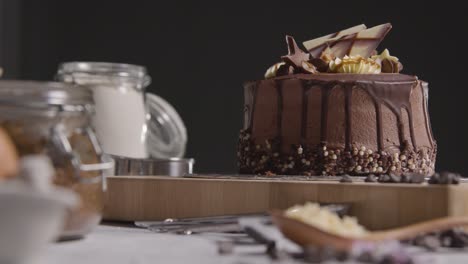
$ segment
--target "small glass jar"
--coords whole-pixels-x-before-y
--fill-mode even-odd
[[[187,140],[186,129],[181,119],[172,106],[160,97],[153,94],[145,94],[145,88],[150,84],[151,80],[147,73],[145,67],[136,65],[101,62],[67,62],[60,65],[56,77],[58,81],[88,86],[93,90],[96,109],[96,114],[93,118],[93,123],[98,137],[103,147],[104,152],[116,156],[134,158],[166,158],[183,157]]]
[[[62,83],[27,81],[0,81],[0,125],[11,137],[20,156],[32,154],[45,154],[50,157],[55,168],[54,183],[71,189],[79,194],[82,201],[81,206],[70,213],[63,233],[62,238],[68,237],[81,236],[87,233],[100,222],[103,207],[105,184],[105,173],[113,170],[113,160],[101,152],[101,148],[90,125],[90,120],[94,107],[91,91],[86,88]]]

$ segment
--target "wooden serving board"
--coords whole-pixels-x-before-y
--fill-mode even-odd
[[[108,178],[108,188],[104,216],[105,220],[138,221],[160,220],[168,218],[178,218],[265,212],[273,208],[282,209],[308,201],[324,203],[347,203],[351,204],[350,214],[358,217],[360,223],[372,230],[391,228],[440,217],[468,215],[468,182],[457,185],[398,184],[366,183],[361,182],[345,183],[326,181],[277,180],[262,179],[258,180],[246,179],[194,178],[186,178],[155,176],[116,176]]]

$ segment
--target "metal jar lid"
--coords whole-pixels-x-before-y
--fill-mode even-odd
[[[67,62],[61,63],[56,76],[57,80],[69,83],[86,84],[86,85],[95,84],[99,84],[117,81],[119,82],[128,81],[135,83],[137,89],[143,90],[147,86],[150,84],[151,80],[144,66],[123,63],[101,62],[94,62],[76,61],[74,62]]]
[[[53,107],[58,107],[62,110],[67,111],[74,111],[91,110],[94,104],[92,91],[85,87],[57,82],[26,81],[8,80],[0,80],[0,104],[2,105],[15,106],[27,108],[47,109]]]

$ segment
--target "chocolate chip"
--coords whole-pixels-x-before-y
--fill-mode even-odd
[[[364,252],[360,255],[357,257],[357,261],[365,263],[373,263],[375,262],[375,258],[373,254],[371,252],[367,251],[365,252]]]
[[[389,177],[389,182],[394,183],[400,183],[401,181],[401,177],[397,175],[393,174],[390,174]]]
[[[459,184],[461,176],[457,173],[447,172],[441,172],[440,174],[438,173],[433,174],[429,180],[430,185],[431,184],[440,184],[444,185],[453,184]]]
[[[407,258],[397,255],[386,255],[378,262],[376,263],[383,264],[412,264],[414,263],[409,257],[405,257]]]
[[[377,182],[377,179],[375,175],[373,174],[369,174],[365,179],[364,181],[367,182]]]
[[[346,174],[342,176],[340,180],[341,183],[352,183],[353,181],[352,177],[350,175]]]
[[[423,183],[427,180],[425,180],[425,176],[423,174],[415,173],[410,173],[406,174],[409,178],[409,182],[412,183]]]
[[[439,184],[440,180],[440,176],[439,173],[434,173],[430,178],[428,182],[430,184]]]
[[[313,263],[320,263],[329,260],[333,259],[336,252],[333,248],[327,247],[321,248],[310,246],[309,247],[305,247],[303,250],[304,254],[304,259],[306,262]]]
[[[441,237],[443,242],[443,245],[447,247],[458,248],[462,248],[467,246],[468,244],[468,239],[465,232],[463,230],[459,229],[450,229],[452,230],[448,230],[441,233]]]
[[[440,249],[441,244],[440,240],[436,237],[438,236],[431,235],[427,235],[429,236],[423,236],[421,246],[422,246],[431,251],[436,251],[439,247]]]
[[[380,175],[378,179],[378,182],[385,183],[391,182],[389,181],[391,180],[389,175],[383,174],[385,175]]]

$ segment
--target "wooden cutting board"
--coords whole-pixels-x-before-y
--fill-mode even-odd
[[[108,188],[104,216],[105,220],[136,221],[161,220],[168,218],[178,218],[265,212],[272,208],[282,209],[308,201],[324,203],[347,203],[351,204],[350,214],[358,217],[360,223],[372,230],[392,228],[438,217],[468,215],[468,182],[457,185],[399,184],[366,183],[360,182],[344,183],[325,181],[278,180],[258,179],[260,180],[242,179],[198,178],[186,178],[155,176],[116,176],[108,178]]]

